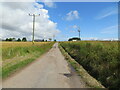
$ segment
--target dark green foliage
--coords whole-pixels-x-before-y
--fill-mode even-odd
[[[15,41],[17,39],[13,38],[6,38],[5,42],[6,41]]]
[[[93,42],[86,42],[80,41],[82,42],[62,42],[61,45],[72,57],[86,69],[89,73],[90,74],[103,84],[105,87],[110,88],[120,88],[120,76],[119,71],[120,73],[120,67],[119,69],[120,65],[119,56],[118,51],[119,53],[118,46],[118,42],[97,42],[99,41]]]
[[[24,38],[23,36],[22,41],[26,42],[27,40],[25,36]]]
[[[9,38],[9,41],[12,41],[12,38]]]
[[[80,41],[81,39],[77,37],[72,37],[74,38],[71,38],[67,41],[74,41],[72,40]]]
[[[17,41],[20,42],[21,40],[19,37]]]
[[[9,39],[7,37],[5,41],[9,41]]]
[[[42,43],[43,42],[46,40],[42,39]]]

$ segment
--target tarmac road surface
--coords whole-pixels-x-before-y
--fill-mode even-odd
[[[55,43],[52,49],[50,50],[45,54],[29,65],[27,66],[23,69],[17,72],[16,73],[5,80],[3,80],[3,88],[85,88],[86,86],[85,84],[80,77],[81,76],[78,76],[74,70],[67,62],[64,58],[64,57],[61,53],[58,47],[58,43]]]

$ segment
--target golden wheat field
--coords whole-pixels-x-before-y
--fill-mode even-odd
[[[27,46],[32,46],[33,44],[32,42],[0,42],[0,43],[2,46],[2,48],[17,47],[17,46],[22,47],[27,47],[25,46],[29,47]],[[41,45],[49,43],[50,42],[35,42],[34,41],[34,45]]]
[[[37,51],[38,49],[43,47],[44,46],[48,44],[50,44],[50,42],[34,42],[34,44],[31,42],[1,42],[0,44],[2,45],[0,49],[0,50],[2,54],[2,58],[3,60],[6,59],[13,58],[14,57],[24,55],[22,54],[26,55],[33,52]]]
[[[10,75],[10,74],[23,67],[35,60],[50,49],[54,43],[55,42],[34,42],[34,44],[31,42],[0,42],[1,45],[2,43],[2,48],[0,48],[0,49],[2,52],[2,61],[1,59],[2,63],[2,74],[3,78],[4,78]]]

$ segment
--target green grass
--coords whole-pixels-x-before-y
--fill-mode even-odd
[[[25,60],[13,65],[9,67],[5,68],[2,69],[2,78],[6,78],[7,77],[11,74],[16,71],[22,67],[23,67],[32,62],[35,58],[31,58],[26,60]]]
[[[54,43],[55,42],[50,42],[52,43],[47,43],[42,45],[36,44],[38,45],[29,45],[24,47],[22,46],[18,46],[6,48],[2,48],[3,52],[2,53],[3,62],[2,73],[2,78],[6,78],[7,77],[18,70],[32,62],[39,57],[50,49]]]
[[[41,46],[43,49],[45,44],[46,45],[50,43],[35,43],[35,45],[31,45],[33,44],[30,42],[25,43],[21,42],[17,43],[17,42],[12,43],[11,41],[11,43],[7,43],[7,46],[6,43],[3,42],[2,55],[2,59],[3,61],[9,59],[13,58],[17,56],[19,57],[20,56],[24,56],[30,53],[37,52],[39,52],[41,50]]]
[[[72,58],[71,57],[59,44],[59,47],[61,51],[65,58],[71,66],[75,69],[78,74],[79,75],[80,75],[82,79],[83,79],[86,84],[86,89],[87,87],[92,88],[106,88],[102,85],[101,84],[100,82],[99,82],[94,78],[90,75],[88,73],[81,65]]]
[[[65,50],[66,51],[67,51],[72,58],[73,58],[87,70],[90,75],[91,75],[103,84],[105,87],[110,88],[119,88],[120,83],[120,79],[119,68],[120,64],[118,52],[119,52],[118,47],[118,42],[104,42],[94,41],[96,42],[88,41],[82,41],[80,42],[62,42],[61,45]]]

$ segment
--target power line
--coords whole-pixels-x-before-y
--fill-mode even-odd
[[[33,14],[29,14],[29,16],[33,16],[33,33],[32,42],[34,45],[34,36],[35,24],[35,18],[36,16],[40,16],[40,14],[37,15]]]

